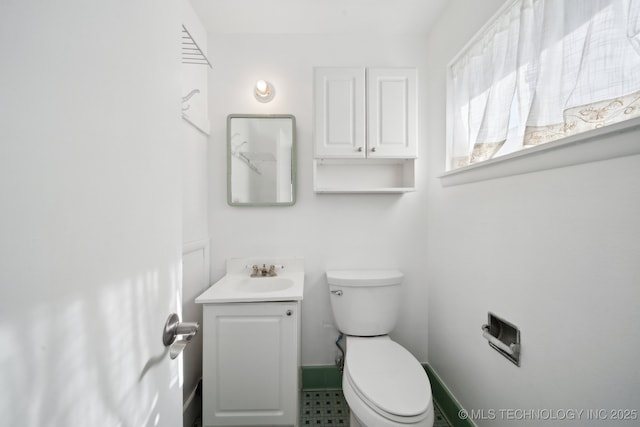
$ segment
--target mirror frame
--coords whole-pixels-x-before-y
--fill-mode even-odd
[[[227,201],[228,205],[236,207],[288,206],[293,206],[296,202],[297,182],[297,155],[296,120],[294,115],[286,114],[229,114],[227,117]],[[231,163],[232,165],[231,128],[231,119],[244,118],[249,119],[253,118],[262,119],[291,119],[292,127],[291,166],[292,196],[290,202],[243,202],[241,203],[232,201],[232,190],[231,186],[232,172]]]

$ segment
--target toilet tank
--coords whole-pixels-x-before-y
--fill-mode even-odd
[[[404,275],[398,270],[333,270],[326,273],[330,291],[330,299],[335,321],[338,328],[343,334],[358,336],[367,336],[386,335],[394,328],[397,320],[400,298],[400,287]]]

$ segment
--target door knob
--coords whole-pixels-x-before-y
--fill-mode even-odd
[[[199,329],[199,322],[180,322],[179,316],[175,313],[169,314],[169,316],[165,324],[163,332],[163,344],[166,346],[170,346],[170,355],[171,359],[175,359],[197,333]],[[183,338],[177,341],[176,340],[177,336],[182,336]]]

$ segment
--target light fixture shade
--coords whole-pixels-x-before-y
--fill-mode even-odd
[[[275,96],[275,89],[272,84],[264,80],[260,80],[256,82],[254,94],[257,100],[264,103],[270,102]]]

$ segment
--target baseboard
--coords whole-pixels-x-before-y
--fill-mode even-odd
[[[317,390],[338,389],[342,389],[342,376],[338,367],[331,365],[321,365],[317,366],[302,366],[302,390]]]
[[[461,419],[459,415],[462,408],[461,406],[442,381],[429,365],[425,363],[422,365],[428,375],[431,385],[433,400],[452,427],[475,427],[475,425],[470,419]],[[338,367],[331,365],[320,365],[318,366],[302,366],[302,386],[303,390],[317,390],[342,389],[342,378]]]
[[[427,363],[422,363],[423,367],[428,375],[431,385],[433,401],[438,407],[443,415],[452,427],[475,427],[475,424],[467,418],[460,418],[461,413],[467,414],[462,409],[462,407],[439,377]]]

